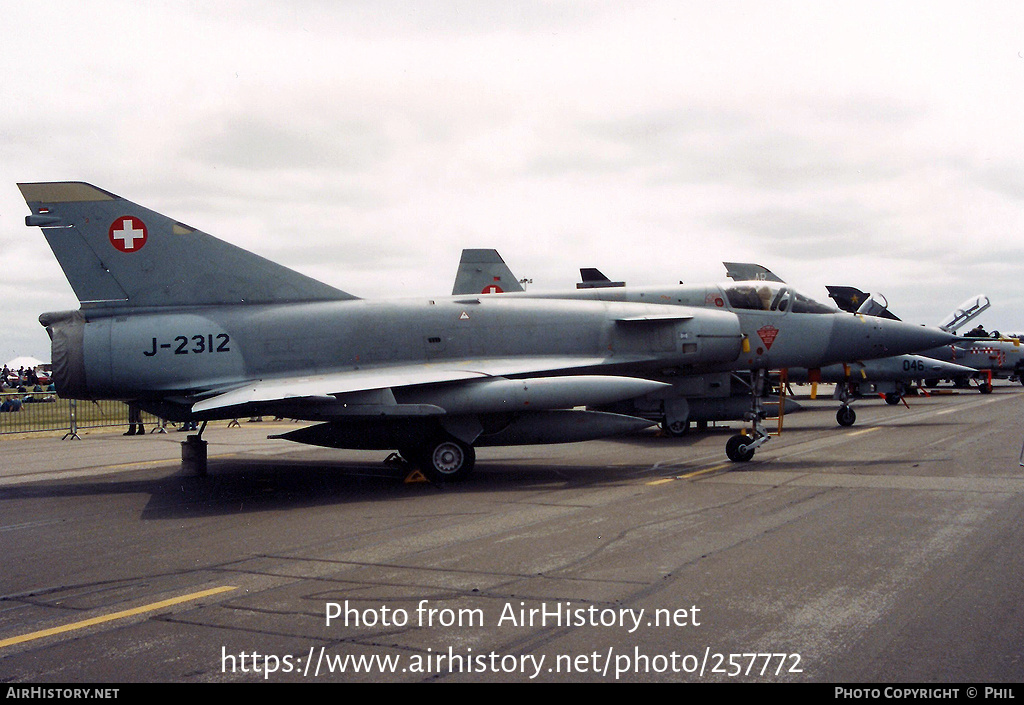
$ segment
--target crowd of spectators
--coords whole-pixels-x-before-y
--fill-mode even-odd
[[[13,412],[20,411],[24,403],[54,402],[55,387],[46,373],[34,368],[21,367],[17,370],[12,370],[5,364],[0,372],[0,412]]]

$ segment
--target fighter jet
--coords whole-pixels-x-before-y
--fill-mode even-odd
[[[31,212],[25,224],[40,227],[81,304],[79,310],[41,314],[40,319],[52,339],[53,379],[61,396],[79,399],[123,399],[171,421],[202,421],[267,414],[322,422],[281,436],[294,441],[338,448],[397,450],[436,479],[459,479],[472,470],[477,446],[570,442],[621,433],[652,425],[647,418],[577,409],[607,405],[671,388],[656,377],[730,370],[745,351],[740,319],[733,311],[648,303],[471,296],[369,302],[270,261],[95,186],[80,181],[18,184]],[[885,328],[862,325],[856,330],[866,347],[891,344]],[[911,344],[938,344],[930,335]],[[202,429],[190,440],[203,445]]]
[[[921,354],[852,361],[825,366],[815,370],[793,367],[786,370],[787,382],[835,383],[835,398],[841,402],[835,418],[840,426],[852,426],[856,420],[856,413],[851,403],[866,390],[880,394],[888,404],[898,404],[913,385],[927,378],[968,377],[975,375],[975,370],[953,362],[935,359]],[[828,294],[842,310],[860,315],[875,316],[895,321],[901,320],[888,310],[888,303],[881,294],[873,295],[848,286],[827,286]],[[784,281],[760,264],[724,262],[728,276],[735,280]],[[980,313],[989,305],[987,298],[980,296],[963,304],[938,327],[952,333],[956,328]]]
[[[674,437],[685,436],[694,422],[699,429],[706,428],[708,423],[715,421],[744,420],[749,409],[750,381],[744,375],[727,377],[716,375],[709,377],[685,381],[688,386],[683,397],[682,380],[673,379],[681,395],[670,403],[676,414],[670,422],[664,414],[665,399],[652,397],[630,400],[620,405],[624,410],[657,421],[666,435]],[[495,249],[464,249],[455,278],[454,295],[477,293],[496,293],[490,289],[490,281],[514,280],[515,276]],[[576,284],[576,289],[625,288],[625,281],[613,281],[596,268],[580,268],[581,281]],[[778,403],[765,400],[761,409],[766,419],[800,410],[800,405],[791,398]]]
[[[851,315],[821,303],[778,281],[761,280],[720,284],[692,284],[661,287],[595,287],[570,291],[526,292],[499,295],[504,298],[562,299],[613,302],[647,302],[659,304],[669,310],[680,306],[731,312],[738,320],[743,337],[741,353],[727,372],[710,373],[682,366],[660,370],[653,380],[670,382],[673,388],[628,401],[632,413],[659,419],[664,428],[673,429],[689,419],[689,398],[731,397],[733,371],[750,371],[750,409],[745,415],[752,424],[749,432],[731,437],[725,449],[730,460],[747,461],[769,437],[761,422],[765,415],[762,404],[767,370],[792,367],[817,368],[830,364],[892,356],[926,348],[929,340],[948,342],[956,338],[942,331],[878,318]]]
[[[835,397],[842,403],[836,414],[837,423],[842,426],[852,426],[856,420],[856,413],[851,404],[854,398],[867,392],[879,394],[890,405],[899,404],[914,382],[933,376],[945,377],[956,375],[973,374],[974,370],[964,366],[916,355],[902,355],[826,366],[815,371],[799,368],[786,369],[786,382],[832,383],[836,385]]]
[[[942,374],[925,375],[927,386],[936,386],[941,379],[951,379],[957,387],[966,388],[974,379],[980,392],[986,394],[992,392],[992,379],[1014,377],[1024,382],[1024,347],[1018,337],[1005,337],[996,332],[990,334],[979,326],[950,344],[920,352],[925,357],[970,368],[969,372],[946,371]],[[870,294],[848,286],[828,286],[829,294],[843,310],[853,310],[860,314],[878,316],[899,320],[889,309],[885,297],[879,294]],[[958,330],[990,307],[991,303],[987,296],[980,294],[962,303],[943,319],[938,327],[951,332]]]

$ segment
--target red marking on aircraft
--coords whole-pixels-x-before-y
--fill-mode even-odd
[[[108,235],[109,241],[115,249],[127,253],[137,252],[145,245],[148,239],[148,234],[145,224],[139,219],[132,216],[122,216],[114,221],[109,228]]]
[[[764,343],[766,348],[770,350],[779,332],[779,329],[770,325],[766,325],[756,331]]]

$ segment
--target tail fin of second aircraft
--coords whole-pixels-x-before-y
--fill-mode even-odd
[[[453,289],[453,296],[472,295],[483,293],[520,292],[524,289],[495,249],[463,249]]]
[[[625,281],[612,281],[597,268],[580,268],[581,281],[575,285],[577,289],[625,287]]]
[[[736,281],[769,281],[782,282],[784,281],[768,269],[761,265],[754,263],[723,262],[727,270],[727,276]]]
[[[83,306],[133,307],[341,300],[355,297],[108,192],[83,182],[47,182],[18,184],[33,215],[26,216],[26,225],[41,227],[48,242],[76,294]]]

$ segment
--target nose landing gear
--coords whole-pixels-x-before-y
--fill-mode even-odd
[[[767,413],[763,410],[761,400],[767,375],[767,369],[752,370],[751,385],[751,410],[744,417],[751,422],[750,432],[733,435],[726,444],[726,455],[732,462],[746,462],[752,459],[755,451],[769,440],[769,435],[762,423]]]

